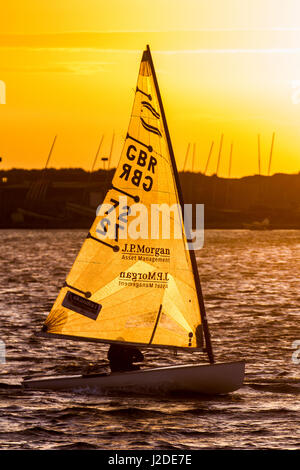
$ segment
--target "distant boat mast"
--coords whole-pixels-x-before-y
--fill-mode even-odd
[[[218,174],[219,168],[221,156],[223,141],[223,135],[222,133],[220,140],[219,151],[217,164],[216,173],[216,177]]]
[[[232,163],[233,145],[233,141],[231,142],[229,158],[228,175],[228,179],[226,180],[225,189],[225,207],[229,206],[228,205],[229,195],[229,185],[230,181],[229,181],[231,174]]]
[[[89,173],[88,180],[88,184],[90,183],[92,178],[94,169],[97,161],[98,157],[102,144],[104,138],[104,134],[103,134],[100,141],[96,154],[94,158],[93,163],[91,169]],[[84,205],[87,199],[89,191],[86,187],[82,194],[82,204]]]
[[[230,151],[229,162],[228,177],[229,179],[231,175],[232,160],[233,148],[233,142],[231,142]]]
[[[95,167],[99,154],[103,141],[104,137],[104,134],[103,134],[100,141],[95,157],[93,163],[90,173],[91,175],[93,172]]]
[[[187,161],[189,153],[190,147],[191,144],[189,142],[187,149],[184,162],[183,171],[184,172],[185,172]]]
[[[268,172],[268,176],[270,176],[271,168],[272,158],[274,143],[275,136],[275,132],[273,132],[272,137],[270,153],[269,162]]]
[[[209,152],[205,168],[204,173],[204,175],[206,175],[208,167],[212,152],[214,144],[214,141],[212,141]]]
[[[44,170],[46,170],[48,166],[52,152],[57,138],[57,135],[55,135],[52,145],[50,149],[50,151],[48,155],[47,160],[45,165]]]
[[[261,157],[260,140],[260,135],[259,133],[257,137],[258,149],[258,173],[260,177],[261,174]]]
[[[57,137],[57,135],[55,135],[54,139],[49,152],[46,162],[45,166],[42,172],[40,181],[44,182],[46,176],[46,172],[53,150]]]
[[[194,172],[195,157],[196,153],[196,143],[193,144],[193,149],[192,164],[192,172]]]
[[[110,169],[111,163],[111,159],[114,145],[115,133],[113,133],[111,145],[110,152],[108,160],[108,168],[106,169]]]

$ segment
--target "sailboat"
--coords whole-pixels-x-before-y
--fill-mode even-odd
[[[130,235],[122,236],[130,218],[133,204],[141,204],[150,211],[151,204],[176,204],[183,209],[183,201],[175,159],[149,45],[143,53],[140,66],[132,113],[121,157],[103,204],[106,211],[99,211],[59,294],[39,334],[44,339],[53,339],[95,342],[135,346],[141,349],[154,348],[207,354],[209,362],[182,364],[120,372],[26,379],[23,383],[25,388],[43,390],[79,390],[90,389],[105,393],[150,393],[189,392],[200,394],[225,394],[239,389],[244,381],[245,361],[215,363],[205,308],[194,251],[187,249],[187,236],[181,218],[180,237],[167,238],[142,236],[137,238]],[[115,235],[108,238],[108,232],[113,226]],[[120,202],[122,197],[126,197],[127,204],[123,206]]]

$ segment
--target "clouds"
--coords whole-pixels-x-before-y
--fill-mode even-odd
[[[300,30],[295,28],[290,30],[282,28],[272,29],[243,30],[227,29],[205,29],[193,31],[159,31],[95,32],[81,31],[77,32],[30,34],[0,34],[0,48],[19,48],[31,50],[66,50],[71,51],[86,50],[96,50],[109,53],[138,53],[149,42],[153,50],[162,54],[206,54],[211,53],[215,54],[254,53],[268,54],[281,53],[299,53],[300,35]]]
[[[27,74],[44,73],[46,74],[51,73],[66,74],[64,73],[81,74],[79,75],[85,74],[105,72],[107,66],[111,65],[114,62],[92,61],[68,61],[60,63],[56,62],[51,64],[45,65],[38,64],[14,65],[1,66],[1,73],[23,73]]]
[[[84,163],[85,147],[93,139],[97,142],[99,131],[111,132],[113,128],[120,133],[126,129],[140,59],[145,45],[150,44],[175,140],[175,145],[179,145],[179,162],[184,154],[187,140],[200,142],[202,155],[207,153],[208,144],[222,133],[226,134],[225,144],[234,138],[240,157],[235,166],[237,174],[248,174],[254,168],[257,132],[267,136],[275,129],[279,137],[276,143],[276,153],[278,157],[278,168],[295,169],[299,153],[300,143],[298,133],[299,109],[291,103],[291,80],[299,80],[300,30],[255,29],[249,30],[209,28],[195,31],[167,31],[77,32],[30,34],[0,34],[0,78],[6,81],[9,94],[8,104],[2,110],[2,142],[9,148],[19,143],[15,141],[16,128],[24,140],[33,128],[41,146],[50,129],[62,136],[61,145],[58,149],[58,161],[66,165]],[[20,146],[18,152],[32,165],[37,162],[31,154],[31,138],[26,145]],[[67,146],[63,147],[68,132],[72,137]]]

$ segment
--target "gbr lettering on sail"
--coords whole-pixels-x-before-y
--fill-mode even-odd
[[[144,150],[137,150],[136,145],[129,145],[126,153],[126,157],[129,163],[124,163],[122,167],[122,171],[119,176],[120,178],[130,182],[137,187],[141,187],[147,192],[151,191],[153,184],[153,176],[155,173],[155,168],[157,164],[157,159],[153,155],[149,154]]]

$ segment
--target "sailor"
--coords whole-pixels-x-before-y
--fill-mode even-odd
[[[108,353],[108,358],[110,365],[111,372],[121,372],[135,370],[139,370],[141,366],[132,363],[136,362],[141,362],[144,360],[144,356],[138,348],[132,346],[116,344],[111,344]]]

